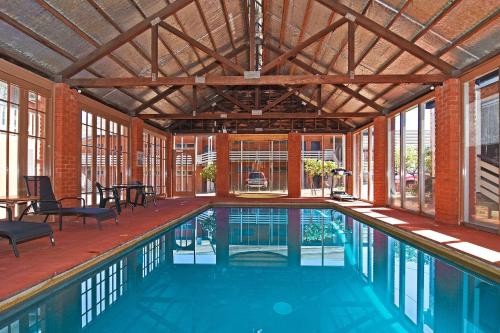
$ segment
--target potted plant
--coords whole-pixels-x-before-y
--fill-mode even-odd
[[[311,194],[315,194],[315,178],[322,176],[323,172],[323,170],[322,161],[317,159],[305,159],[304,162],[304,169],[307,174],[310,178],[310,182]]]
[[[216,170],[216,164],[214,163],[208,163],[201,171],[201,178],[212,183],[215,189]]]

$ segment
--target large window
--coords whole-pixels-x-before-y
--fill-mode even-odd
[[[362,200],[373,201],[373,177],[374,145],[374,126],[367,127],[369,128],[364,129],[359,132],[354,134],[354,195]]]
[[[20,88],[15,85],[0,81],[0,195],[18,195],[19,148],[19,126],[20,92]]]
[[[44,165],[46,157],[45,151],[46,141],[45,125],[46,123],[47,99],[36,92],[30,91],[28,93],[28,142],[27,171],[28,175],[42,175],[44,172]]]
[[[301,196],[306,197],[320,197],[329,196],[332,184],[334,189],[343,190],[343,179],[332,178],[332,169],[344,167],[344,135],[302,135],[302,173],[301,184],[302,192]]]
[[[26,88],[0,79],[0,196],[22,194],[25,190],[24,186],[18,186],[23,183],[22,177],[26,175],[45,175],[48,171],[47,160],[46,124],[49,112],[48,107],[48,96],[41,92]],[[0,214],[4,214],[4,210]]]
[[[82,124],[81,135],[82,148],[81,165],[81,193],[84,198],[89,205],[92,201],[93,195],[93,182],[94,178],[93,157],[93,115],[90,113],[82,110],[81,115],[82,119],[81,120]]]
[[[263,136],[243,137],[235,136],[231,138],[230,147],[230,178],[231,192],[236,194],[244,192],[272,192],[278,194],[287,194],[288,190],[287,186],[288,182],[288,141],[286,136],[280,137],[270,138]]]
[[[195,188],[196,194],[215,194],[215,178],[213,178],[216,164],[216,137],[213,135],[196,135],[196,153]]]
[[[154,186],[157,193],[164,194],[167,192],[167,171],[165,167],[165,163],[161,163],[166,159],[166,138],[152,133],[148,131],[144,131],[143,136],[143,183],[150,186]]]
[[[434,155],[435,149],[435,122],[434,101],[429,101],[415,106],[388,119],[388,140],[389,144],[388,159],[389,170],[388,183],[390,204],[395,207],[401,207],[413,211],[434,215],[434,199],[435,159]]]
[[[463,190],[464,204],[464,221],[498,229],[500,224],[499,210],[500,202],[499,178],[500,156],[500,143],[499,130],[500,126],[499,95],[499,77],[498,70],[464,84],[464,149],[464,186]]]
[[[86,200],[88,204],[95,204],[99,203],[99,196],[96,192],[96,181],[106,187],[116,184],[124,183],[128,182],[128,127],[124,124],[87,110],[81,110],[81,137],[82,141],[81,146],[81,194]]]

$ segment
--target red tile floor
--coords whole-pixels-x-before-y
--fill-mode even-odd
[[[181,198],[161,200],[157,208],[150,206],[146,209],[139,207],[134,210],[126,209],[120,217],[119,224],[115,226],[112,220],[103,223],[103,230],[99,231],[95,222],[90,219],[84,227],[78,220],[65,222],[63,232],[55,231],[56,247],[51,247],[47,238],[33,241],[19,245],[20,258],[15,258],[8,243],[0,240],[0,274],[2,278],[0,286],[0,301],[95,257],[117,246],[135,238],[158,226],[163,225],[211,202],[228,203],[327,203],[331,200],[319,198],[290,199],[286,198],[268,199],[241,199],[237,198],[221,199],[210,197],[199,198]],[[413,232],[468,253],[500,267],[500,236],[482,231],[458,226],[446,226],[435,224],[432,219],[393,209],[372,207],[367,203],[342,203],[346,206],[381,220],[381,223],[389,223]]]

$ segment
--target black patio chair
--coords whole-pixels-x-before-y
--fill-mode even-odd
[[[137,184],[143,186],[139,192],[142,197],[142,202],[144,207],[147,207],[148,201],[148,197],[150,197],[153,199],[153,203],[156,208],[157,206],[157,195],[154,186],[146,185],[144,185],[140,181],[136,181]]]
[[[99,206],[101,208],[105,208],[107,203],[113,201],[114,201],[116,209],[120,216],[121,212],[120,197],[117,189],[112,187],[103,187],[100,183],[96,182],[96,186],[99,194],[100,199]]]
[[[117,215],[113,209],[107,208],[102,208],[86,207],[85,199],[80,197],[67,197],[57,200],[53,192],[50,179],[48,176],[24,176],[27,189],[28,195],[33,196],[38,196],[39,200],[34,201],[31,205],[27,206],[22,213],[19,219],[20,220],[32,210],[34,215],[46,215],[45,220],[46,222],[49,215],[59,215],[59,230],[62,230],[63,216],[74,216],[83,217],[83,224],[86,224],[86,217],[94,218],[98,225],[99,229],[102,229],[101,225],[101,221],[114,218],[116,225],[118,222]],[[63,207],[61,202],[64,200],[80,200],[83,205],[80,207]]]
[[[53,247],[56,244],[53,236],[53,232],[50,226],[46,223],[15,221],[12,220],[12,211],[10,207],[2,206],[0,204],[0,208],[3,208],[7,210],[7,219],[0,220],[0,237],[8,239],[11,246],[16,257],[19,257],[19,252],[17,246],[17,244],[48,236]]]

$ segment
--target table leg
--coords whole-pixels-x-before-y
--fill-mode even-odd
[[[130,197],[130,188],[127,187],[126,190],[126,195],[125,208],[129,205],[127,204],[131,204]]]

